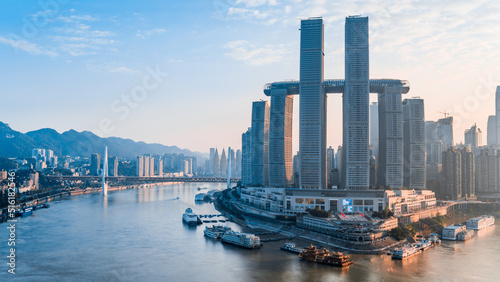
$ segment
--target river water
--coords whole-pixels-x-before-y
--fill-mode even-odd
[[[194,197],[200,186],[212,189],[224,189],[223,184],[190,183],[161,186],[145,189],[124,190],[112,192],[105,198],[98,194],[73,196],[67,199],[50,202],[51,208],[34,211],[32,216],[19,219],[16,225],[16,275],[8,274],[7,257],[10,249],[7,245],[9,235],[8,224],[0,224],[0,254],[2,258],[0,281],[500,281],[500,224],[478,232],[475,238],[467,242],[445,242],[405,261],[392,261],[388,255],[371,256],[365,255],[353,255],[354,264],[347,270],[298,260],[297,255],[279,250],[283,242],[266,243],[261,250],[248,250],[225,244],[203,237],[203,226],[189,227],[183,224],[181,218],[186,208],[190,207],[198,214],[218,214],[211,203],[195,204]],[[240,226],[233,223],[226,223],[234,229],[241,230]]]

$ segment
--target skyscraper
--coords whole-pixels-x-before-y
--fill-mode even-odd
[[[235,165],[235,170],[232,172],[235,173],[235,177],[242,177],[241,173],[242,167],[241,168],[242,162],[242,150],[238,149],[236,152]]]
[[[220,176],[220,161],[218,151],[216,147],[213,160],[213,173],[216,177]]]
[[[438,138],[442,141],[443,145],[443,151],[447,150],[447,149],[452,147],[454,143],[453,136],[453,117],[446,117],[437,121],[437,132]]]
[[[480,129],[478,128],[476,124],[474,124],[471,128],[465,131],[464,136],[464,140],[465,146],[469,146],[472,153],[473,152],[474,153],[481,145],[482,147],[482,133]]]
[[[379,158],[377,164],[377,171],[378,175],[377,179],[380,185],[389,188],[403,188],[403,115],[401,97],[401,87],[391,87],[387,86],[382,93],[379,94]]]
[[[324,34],[322,18],[310,18],[301,21],[300,46],[300,81],[299,85],[300,99],[300,122],[299,129],[300,169],[299,184],[300,188],[319,189],[325,189],[327,184],[326,165],[326,96],[323,85],[324,75]]]
[[[403,183],[406,188],[411,189],[425,189],[426,179],[425,131],[424,103],[423,99],[412,98],[414,99],[405,99],[402,104],[403,104],[404,153],[404,176]]]
[[[108,160],[109,170],[108,175],[111,176],[118,176],[118,158],[116,157],[109,157]]]
[[[242,134],[242,140],[241,161],[241,184],[244,186],[251,184],[251,128],[249,128],[246,132]]]
[[[257,101],[253,102],[252,113],[251,142],[251,184],[255,185],[268,186],[269,184],[269,156],[268,152],[269,148],[269,130],[270,108],[268,101]]]
[[[378,102],[374,102],[370,104],[369,109],[369,114],[370,118],[369,121],[370,129],[369,133],[370,137],[370,144],[372,147],[373,157],[374,155],[377,160],[378,158],[379,144],[379,125],[378,114],[379,116],[378,109]]]
[[[293,95],[286,95],[286,91],[280,89],[281,94],[274,92],[271,96],[270,122],[269,137],[269,185],[272,187],[289,187],[293,181],[292,139],[293,100]]]
[[[453,148],[449,148],[448,150],[444,151],[442,157],[443,161],[442,170],[443,176],[443,180],[442,190],[439,198],[443,198],[449,200],[457,200],[462,198],[462,180],[461,171],[462,173],[461,164],[461,155],[459,151]]]
[[[144,158],[141,156],[137,156],[136,167],[136,172],[138,177],[143,177],[144,175]]]
[[[369,56],[368,17],[351,16],[346,18],[345,31],[345,84],[343,100],[343,159],[344,167],[342,179],[345,184],[345,189],[368,189],[369,185],[369,72]]]
[[[500,86],[497,86],[496,91],[495,101],[496,111],[496,132],[497,136],[496,141],[497,146],[500,146]]]
[[[496,116],[494,115],[488,117],[487,130],[487,144],[488,146],[492,146],[497,145],[497,136],[496,129],[497,131],[496,120]]]
[[[461,179],[462,191],[461,193],[463,198],[468,199],[475,199],[475,167],[474,154],[466,146],[465,148],[460,149],[461,167]]]
[[[93,175],[99,175],[100,163],[100,155],[98,154],[93,154],[91,155],[90,170],[90,174]]]
[[[223,149],[220,160],[220,173],[221,177],[226,177],[227,169],[227,159],[224,147]]]

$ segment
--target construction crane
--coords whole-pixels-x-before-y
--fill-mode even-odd
[[[445,111],[444,112],[438,111],[438,113],[444,114],[444,116],[445,118],[450,115],[450,113]]]

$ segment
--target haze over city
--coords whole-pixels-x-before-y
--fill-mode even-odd
[[[105,137],[114,136],[207,152],[210,147],[241,147],[241,134],[251,125],[251,101],[267,98],[262,90],[265,83],[299,78],[299,19],[311,16],[322,16],[325,24],[325,79],[344,79],[344,20],[347,15],[361,14],[370,18],[370,78],[402,78],[410,82],[411,90],[404,98],[418,96],[425,99],[425,120],[436,120],[448,111],[454,118],[455,143],[463,142],[463,132],[475,123],[486,133],[487,116],[494,114],[494,91],[500,76],[498,69],[500,54],[500,20],[497,15],[500,4],[494,1],[459,1],[436,3],[432,1],[357,1],[346,3],[326,1],[222,1],[159,2],[153,1],[103,3],[99,1],[71,2],[61,1],[54,13],[45,18],[39,12],[44,10],[35,2],[3,1],[0,13],[4,23],[0,28],[0,47],[4,56],[1,68],[4,97],[0,120],[23,132],[48,127],[58,130],[88,130]],[[335,148],[342,143],[342,101],[340,95],[330,94],[328,100],[327,145]],[[159,80],[151,80],[147,93],[127,105],[123,97],[132,93],[151,72],[163,73]],[[294,151],[298,150],[298,122],[294,122]],[[294,115],[299,115],[297,98]],[[376,94],[370,94],[370,100],[376,100]]]

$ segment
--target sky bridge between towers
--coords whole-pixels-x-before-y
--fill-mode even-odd
[[[385,87],[402,87],[402,94],[407,94],[410,89],[410,85],[409,81],[405,80],[393,79],[370,79],[369,83],[370,87],[370,93],[381,93]],[[271,96],[271,91],[274,90],[283,89],[287,90],[286,95],[299,95],[299,80],[291,80],[289,81],[284,81],[269,83],[265,84],[264,88],[264,92],[266,96]],[[324,80],[323,84],[325,89],[325,93],[344,93],[345,79],[330,79],[328,80]]]

